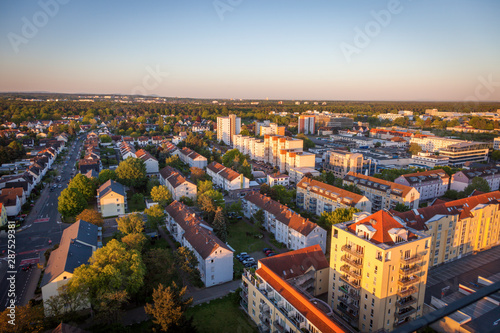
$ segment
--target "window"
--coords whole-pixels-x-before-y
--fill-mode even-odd
[[[255,300],[251,303],[253,303],[253,307],[257,306],[256,305]]]
[[[438,231],[441,231],[442,230],[442,226],[440,223],[438,226]]]
[[[252,309],[252,315],[255,316],[255,311],[256,310]]]
[[[374,314],[374,310],[372,309],[371,309],[370,315],[372,318]]]

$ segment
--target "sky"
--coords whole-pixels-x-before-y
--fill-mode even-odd
[[[496,0],[307,0],[147,0],[143,1],[45,0],[34,1],[2,0],[0,4],[0,92],[37,91],[68,93],[159,95],[168,97],[319,100],[500,101],[500,1]]]

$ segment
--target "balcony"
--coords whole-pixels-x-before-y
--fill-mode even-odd
[[[403,287],[412,285],[413,284],[417,283],[421,280],[420,279],[418,276],[414,275],[408,278],[406,277],[398,280],[398,285]]]
[[[401,276],[402,275],[406,276],[420,271],[421,270],[421,266],[419,265],[415,265],[410,267],[404,268],[400,268],[399,272]]]
[[[273,324],[275,329],[274,332],[285,333],[285,327],[280,324],[279,320],[275,320]]]
[[[364,255],[363,252],[361,252],[355,249],[350,246],[346,245],[342,246],[341,250],[350,254],[358,258],[363,258]]]
[[[358,269],[362,269],[363,267],[363,266],[362,262],[358,262],[352,259],[345,255],[344,254],[341,258],[341,260],[354,267]]]
[[[258,329],[260,333],[270,333],[270,328],[266,323],[262,323],[258,325]]]
[[[403,298],[407,297],[417,292],[418,291],[417,288],[416,288],[412,286],[413,287],[411,287],[407,289],[398,291],[397,294],[399,296]]]
[[[400,259],[406,264],[409,264],[417,262],[421,260],[424,256],[421,254],[416,254],[416,255],[409,257]]]
[[[263,303],[262,302],[259,306],[259,311],[260,309],[261,314],[268,313],[269,315],[270,311],[270,307],[267,304]]]
[[[360,289],[360,283],[355,280],[350,281],[348,277],[349,276],[344,275],[339,278],[353,288],[358,289]]]
[[[357,320],[358,318],[358,313],[356,312],[354,312],[346,307],[347,306],[342,306],[343,303],[340,303],[337,307],[337,309],[341,311],[344,315],[345,314],[351,319]]]
[[[345,296],[339,297],[339,299],[340,301],[349,308],[353,311],[357,313],[358,310],[359,312],[359,305],[355,304],[356,303],[351,302],[348,296],[344,295]]]
[[[356,272],[352,270],[351,270],[349,265],[342,265],[340,269],[341,271],[347,274],[355,279],[361,279],[361,274],[359,274]]]
[[[339,289],[341,291],[347,295],[348,296],[356,300],[359,300],[360,298],[360,294],[352,290],[349,290],[343,286],[340,286]]]
[[[406,307],[411,305],[415,303],[416,303],[417,299],[415,297],[409,296],[410,297],[403,298],[396,302],[396,306],[401,307]]]
[[[245,290],[241,290],[239,294],[242,299],[246,299],[248,298],[247,293]]]
[[[401,320],[407,317],[408,317],[413,314],[417,311],[416,308],[411,307],[401,310],[400,312],[396,312],[395,315],[398,320]]]
[[[243,311],[248,312],[248,304],[246,300],[247,299],[242,299],[240,302],[240,306],[245,310]]]

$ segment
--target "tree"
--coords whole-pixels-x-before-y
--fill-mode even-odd
[[[362,211],[353,207],[348,208],[338,208],[331,212],[323,212],[320,217],[318,223],[326,229],[329,230],[331,226],[339,223],[346,222],[352,220],[353,214]]]
[[[121,309],[123,305],[127,303],[129,299],[129,293],[125,290],[119,290],[115,291],[102,293],[99,297],[99,299],[96,307],[98,311],[97,320],[108,324],[116,323],[120,320],[121,316]]]
[[[265,214],[263,210],[261,209],[259,209],[253,216],[256,222],[256,224],[259,228],[263,226],[265,221]]]
[[[65,217],[72,217],[77,215],[83,211],[87,206],[87,202],[83,195],[80,192],[73,188],[65,188],[61,193],[58,200],[58,210],[61,215]]]
[[[99,138],[101,143],[111,143],[112,141],[111,137],[108,135],[100,135],[100,137]]]
[[[143,260],[146,268],[147,274],[144,281],[144,286],[142,292],[148,297],[150,296],[153,290],[159,283],[163,283],[165,285],[171,285],[173,280],[177,279],[177,271],[175,267],[174,258],[171,251],[169,249],[157,248],[152,248],[143,254]]]
[[[496,161],[500,160],[500,150],[494,150],[491,155],[491,159],[495,161]]]
[[[78,190],[78,192],[82,194],[87,202],[91,200],[91,199],[95,197],[96,188],[95,188],[93,183],[89,178],[82,174],[77,174],[70,182],[68,185],[69,188],[73,188],[77,190]]]
[[[209,190],[198,196],[198,204],[201,210],[205,212],[206,216],[211,220],[210,216],[213,217],[218,207],[224,207],[224,199],[222,193],[215,190]]]
[[[145,162],[142,159],[130,157],[125,160],[121,162],[116,170],[116,174],[120,182],[125,185],[130,186],[137,187],[144,186],[147,179],[147,175]]]
[[[151,189],[151,197],[154,201],[158,202],[161,206],[166,207],[172,200],[172,196],[170,192],[166,186],[160,185],[156,186]]]
[[[145,273],[145,268],[140,254],[137,250],[129,249],[122,243],[113,238],[107,245],[101,248],[97,249],[89,260],[89,264],[85,264],[78,267],[74,270],[73,276],[68,283],[68,288],[86,294],[92,304],[98,307],[103,296],[109,293],[125,291],[129,294],[134,294],[142,287]]]
[[[158,226],[164,223],[165,214],[163,208],[159,205],[155,205],[150,208],[144,210],[144,212],[147,216],[147,225],[149,228],[156,229],[158,228]]]
[[[146,240],[147,240],[145,235],[141,232],[136,232],[125,235],[121,240],[129,249],[137,250],[139,252],[141,252],[144,244],[145,244]]]
[[[233,213],[237,216],[239,216],[243,215],[243,210],[242,203],[240,200],[231,204],[228,209],[228,212],[232,212]]]
[[[117,181],[117,176],[114,170],[105,169],[101,171],[98,176],[98,180],[101,185],[108,181],[109,179]]]
[[[409,147],[409,152],[413,155],[418,155],[418,153],[422,151],[422,149],[419,145],[415,143],[411,143]]]
[[[27,332],[34,333],[43,332],[49,327],[44,327],[44,318],[43,307],[39,305],[34,307],[31,303],[23,306],[15,306],[15,313],[12,317],[11,309],[7,308],[0,314],[0,332],[5,333],[22,333]]]
[[[204,181],[200,181],[200,182],[198,185],[198,195],[202,194],[210,190],[213,190],[213,185],[212,181],[208,180]]]
[[[484,178],[478,177],[474,177],[471,182],[471,184],[466,187],[463,192],[464,192],[465,196],[468,196],[475,190],[487,193],[488,192],[492,192],[488,183]]]
[[[153,323],[159,326],[163,332],[167,332],[172,327],[176,326],[181,322],[184,312],[192,302],[192,298],[185,299],[187,288],[185,285],[180,291],[174,281],[171,286],[165,288],[163,284],[159,284],[157,288],[153,291],[153,304],[147,303],[145,307],[146,313],[153,316]]]
[[[204,170],[196,167],[192,167],[190,168],[191,174],[191,180],[196,184],[199,182],[197,181],[205,180],[207,176]]]
[[[411,210],[409,209],[411,208],[406,205],[402,203],[398,203],[394,208],[395,211],[401,212],[405,212]]]
[[[227,225],[225,216],[222,207],[218,207],[215,213],[215,215],[213,225],[215,234],[216,234],[221,241],[225,242],[227,238]]]
[[[143,220],[142,216],[138,213],[133,213],[135,214],[130,214],[117,219],[118,229],[121,232],[125,235],[127,235],[133,233],[142,233],[144,229],[145,222]]]
[[[199,263],[195,255],[192,251],[185,247],[180,247],[176,250],[175,255],[175,259],[177,266],[187,273],[191,274],[194,270],[196,270]]]
[[[308,150],[312,148],[315,148],[315,143],[306,136],[305,134],[301,133],[297,135],[296,138],[303,140],[303,146],[305,150]]]
[[[87,306],[88,300],[83,294],[76,292],[72,292],[66,284],[58,288],[58,294],[50,297],[47,301],[44,301],[44,306],[45,310],[51,317],[55,317],[57,321],[62,321],[67,318],[69,319],[76,314],[76,312]]]
[[[288,190],[282,185],[276,185],[270,188],[269,196],[273,199],[273,200],[278,201],[283,204],[287,205],[291,203],[295,194],[295,190]]]
[[[76,221],[80,219],[95,225],[99,227],[103,227],[104,223],[103,218],[101,213],[95,210],[91,209],[85,209],[76,217]]]

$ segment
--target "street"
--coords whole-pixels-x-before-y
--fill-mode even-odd
[[[61,160],[59,156],[57,160],[63,161],[57,166],[53,165],[54,169],[59,170],[62,178],[61,183],[61,188],[56,188],[51,193],[49,185],[45,187],[26,220],[21,231],[16,231],[16,294],[17,304],[22,305],[26,304],[30,299],[34,297],[31,293],[27,296],[27,289],[34,289],[29,287],[37,284],[39,274],[34,274],[37,269],[36,263],[45,261],[43,254],[45,250],[59,243],[64,229],[70,225],[57,222],[60,220],[57,208],[58,202],[58,198],[62,190],[67,187],[68,180],[71,179],[71,174],[75,164],[79,157],[79,152],[82,146],[83,140],[79,138],[72,149],[73,143],[67,143],[68,155]],[[8,289],[7,272],[7,265],[6,258],[0,258],[0,311],[3,311],[8,303],[7,293]],[[6,238],[0,238],[0,251],[6,248]],[[26,271],[20,267],[30,263],[34,264],[32,268]],[[67,160],[67,167],[64,166]]]

